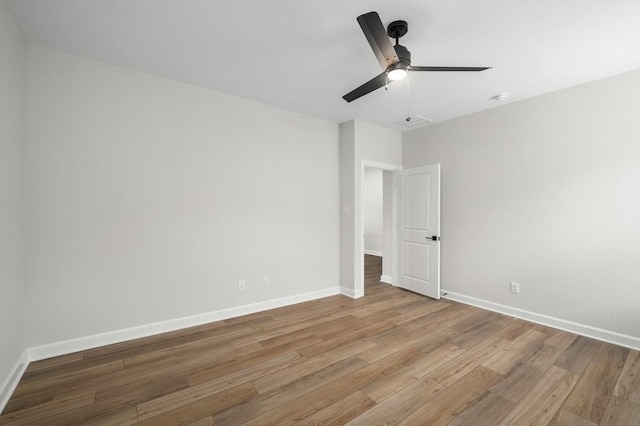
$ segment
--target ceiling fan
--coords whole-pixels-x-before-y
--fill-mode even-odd
[[[378,61],[383,69],[382,73],[342,97],[345,101],[350,102],[384,86],[393,81],[403,79],[408,71],[483,71],[491,67],[458,67],[436,66],[411,66],[411,53],[406,47],[399,44],[398,40],[408,32],[408,25],[406,21],[400,20],[391,22],[388,26],[386,32],[377,12],[374,11],[358,16],[357,20]],[[395,47],[391,42],[390,37],[396,40]]]

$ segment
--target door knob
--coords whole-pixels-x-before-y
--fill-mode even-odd
[[[434,241],[439,241],[440,239],[440,237],[438,236],[434,236],[428,237],[428,236],[424,238],[429,239],[430,239]]]

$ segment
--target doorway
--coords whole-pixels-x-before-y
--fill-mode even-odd
[[[356,253],[359,264],[355,271],[360,277],[355,281],[359,286],[359,298],[365,294],[365,241],[366,237],[365,230],[366,215],[365,204],[366,169],[370,168],[382,170],[383,176],[383,231],[383,238],[387,243],[382,245],[380,281],[407,289],[435,299],[440,298],[440,163],[404,170],[374,163],[369,165],[363,160],[361,171],[360,190],[360,235],[356,236],[358,249]]]
[[[366,292],[367,285],[375,284],[392,284],[392,254],[394,235],[393,225],[394,209],[394,170],[378,166],[364,165],[362,176],[361,207],[362,221],[362,251],[361,255],[362,263],[363,290]]]

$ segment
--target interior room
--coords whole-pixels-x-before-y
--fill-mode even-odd
[[[358,1],[344,2],[250,1],[0,0],[0,424],[477,424],[640,424],[640,50],[639,1],[588,2]]]

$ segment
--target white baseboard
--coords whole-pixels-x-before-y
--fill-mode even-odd
[[[0,387],[0,414],[3,411],[24,373],[29,363],[27,349],[21,355]]]
[[[393,284],[393,280],[391,276],[385,275],[381,275],[380,280],[381,282],[389,284]]]
[[[125,341],[204,324],[290,305],[335,295],[342,294],[342,288],[337,286],[321,290],[256,303],[233,308],[225,309],[197,315],[175,319],[93,335],[48,344],[29,348],[27,354],[29,361],[35,361],[76,352]]]
[[[383,256],[383,253],[378,251],[368,250],[365,249],[363,254],[370,255],[381,257]]]
[[[353,299],[356,299],[364,296],[364,290],[361,290],[355,291],[352,289],[343,286],[341,287],[340,288],[340,292],[343,296],[344,295]]]
[[[636,350],[640,350],[640,338],[569,321],[516,308],[452,292],[446,290],[442,290],[443,298],[478,307],[543,325],[614,344]]]

